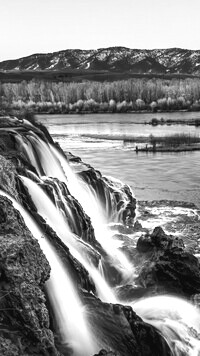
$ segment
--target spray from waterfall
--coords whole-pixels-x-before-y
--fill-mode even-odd
[[[90,332],[87,323],[84,313],[84,309],[68,273],[58,257],[56,252],[47,239],[43,236],[42,232],[32,218],[19,203],[3,191],[0,191],[0,195],[6,196],[10,200],[12,201],[13,205],[22,215],[27,226],[33,235],[38,241],[51,266],[51,274],[50,278],[46,283],[47,292],[57,320],[63,342],[68,344],[74,351],[74,356],[91,356],[97,349],[93,342],[94,338]]]
[[[178,297],[166,296],[156,296],[154,297],[146,298],[138,301],[132,304],[133,310],[145,321],[158,329],[167,341],[174,356],[199,356],[200,352],[200,310],[190,303]]]

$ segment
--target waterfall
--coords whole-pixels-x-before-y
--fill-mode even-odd
[[[80,203],[84,210],[91,219],[95,232],[95,236],[96,238],[110,257],[110,260],[113,261],[113,265],[121,272],[126,279],[130,278],[133,280],[135,276],[135,272],[133,266],[123,252],[119,250],[117,241],[113,239],[113,232],[108,228],[104,213],[100,203],[97,198],[92,188],[75,174],[70,167],[66,159],[60,152],[51,145],[51,149],[55,156],[59,160],[67,178],[67,185],[70,192]]]
[[[117,303],[117,299],[114,294],[114,293],[108,285],[105,280],[101,275],[98,270],[88,263],[79,252],[72,247],[70,247],[70,251],[75,258],[86,268],[93,280],[94,281],[98,296],[103,302],[112,303]]]
[[[7,194],[0,190],[0,195],[6,196],[10,200],[12,201],[13,205],[22,215],[27,226],[33,235],[38,241],[50,264],[51,268],[51,274],[50,278],[46,283],[47,292],[57,320],[63,342],[66,343],[74,350],[75,356],[90,356],[98,350],[93,342],[94,338],[89,331],[86,319],[84,315],[84,309],[72,282],[64,266],[61,262],[54,249],[46,238],[45,239],[41,230],[40,230],[35,222],[20,204]]]
[[[40,163],[37,158],[33,147],[30,141],[25,137],[23,137],[18,134],[16,134],[15,137],[16,142],[18,142],[19,148],[18,150],[24,153],[28,160],[33,166],[40,177],[43,174]]]
[[[73,216],[58,183],[54,178],[65,183],[71,194],[79,201],[86,213],[90,216],[95,232],[96,238],[110,257],[114,266],[120,270],[132,282],[134,278],[134,267],[119,249],[119,243],[113,239],[113,232],[107,226],[106,214],[103,209],[95,190],[86,183],[71,169],[66,158],[53,146],[44,141],[34,133],[31,132],[24,137],[16,134],[17,142],[34,168],[37,174],[27,170],[26,172],[29,177],[20,176],[30,195],[40,215],[45,219],[65,245],[69,248],[71,254],[88,272],[95,284],[97,293],[101,300],[110,303],[120,303],[112,290],[105,281],[101,259],[97,269],[86,254],[83,245],[91,249],[87,243],[81,241],[71,232],[65,212],[60,209],[60,201],[72,220]],[[20,211],[28,227],[39,243],[51,266],[51,278],[46,283],[49,298],[53,307],[63,341],[73,348],[76,356],[90,356],[98,351],[94,336],[90,333],[85,316],[86,313],[71,279],[63,264],[58,257],[56,252],[48,240],[42,237],[42,232],[35,222],[21,206],[4,192],[0,192],[0,194],[8,197],[13,203],[14,207]],[[174,356],[198,356],[200,352],[200,311],[192,304],[180,298],[169,296],[157,296],[147,298],[131,303],[133,309],[143,320],[157,328],[167,341]],[[56,192],[54,192],[55,205],[38,184],[42,183],[49,184],[51,182],[56,185]],[[111,188],[118,186],[120,192],[120,181],[108,179]],[[118,213],[121,214],[128,203],[125,198]]]
[[[175,356],[198,356],[200,353],[200,310],[190,303],[178,297],[166,296],[156,296],[143,299],[136,302],[131,305],[136,313],[145,321],[158,329],[167,341],[174,355]]]
[[[120,272],[123,276],[125,280],[134,280],[135,276],[135,269],[123,252],[119,248],[119,244],[113,237],[114,231],[110,230],[106,222],[105,214],[93,188],[88,185],[75,174],[70,167],[66,159],[54,146],[50,145],[39,138],[35,133],[31,132],[31,135],[26,135],[26,140],[29,140],[29,145],[25,144],[23,147],[23,140],[21,137],[17,139],[21,141],[21,145],[26,152],[30,162],[35,168],[40,177],[45,174],[48,177],[58,178],[60,181],[65,182],[70,192],[79,202],[86,213],[91,219],[93,227],[95,232],[95,236],[106,252],[109,255],[110,261]],[[41,168],[38,165],[38,159],[41,166]],[[44,174],[40,172],[42,167]],[[31,142],[32,147],[29,146]]]
[[[101,275],[105,280],[105,276],[103,268],[102,259],[101,261],[100,259],[98,268]]]
[[[122,220],[121,217],[123,214],[123,212],[127,209],[129,202],[130,204],[127,194],[123,192],[122,188],[124,185],[120,180],[114,177],[110,176],[103,176],[104,182],[105,180],[106,185],[109,189],[108,191],[110,196],[109,197],[110,200],[112,200],[112,205],[116,206],[115,207],[112,212],[111,215],[111,223],[118,223]],[[113,202],[112,194],[112,190],[114,189],[121,197],[120,202],[115,200]],[[130,191],[130,193],[134,198],[134,195],[130,187],[126,186]],[[106,200],[106,202],[106,207],[108,204]],[[108,199],[109,198],[105,199],[108,200]],[[108,206],[107,209],[108,211]]]
[[[109,302],[115,302],[116,300],[113,292],[104,279],[100,274],[96,267],[91,264],[87,259],[87,256],[84,255],[81,244],[78,243],[78,240],[75,235],[71,232],[66,220],[60,211],[55,206],[47,195],[37,184],[26,177],[20,176],[25,185],[28,189],[30,195],[39,213],[47,222],[53,229],[57,234],[63,242],[70,250],[71,254],[82,264],[89,273],[93,280],[97,291],[98,295],[102,301]]]

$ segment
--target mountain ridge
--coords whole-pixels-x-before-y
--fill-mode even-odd
[[[75,49],[70,49],[47,53],[38,53],[16,59],[7,60],[0,62],[0,71],[39,71],[46,70],[50,71],[61,70],[88,70],[114,72],[150,73],[161,74],[168,74],[175,73],[196,75],[200,75],[200,50],[193,50],[178,48],[177,47],[164,49],[133,49],[121,46],[117,46],[113,47],[103,48],[89,50]]]

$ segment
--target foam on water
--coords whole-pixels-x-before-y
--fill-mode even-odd
[[[200,352],[200,310],[192,304],[178,297],[166,296],[157,296],[143,299],[136,302],[131,305],[136,313],[143,318],[144,321],[154,326],[160,331],[167,341],[175,356],[199,356]]]

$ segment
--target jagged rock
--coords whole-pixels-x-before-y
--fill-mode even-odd
[[[0,189],[1,189],[7,192],[15,198],[16,200],[19,199],[18,193],[16,187],[17,187],[16,176],[16,172],[14,164],[6,159],[2,156],[0,156]]]
[[[137,281],[142,287],[153,289],[158,292],[176,293],[185,296],[190,296],[193,294],[200,292],[200,266],[197,258],[184,250],[184,245],[182,239],[165,234],[162,228],[156,227],[151,235],[146,235],[139,238],[137,245],[137,249],[141,256],[142,264]]]
[[[90,321],[93,326],[93,330],[96,330],[99,342],[105,350],[109,350],[118,356],[155,356],[172,355],[167,344],[155,328],[146,323],[134,312],[130,306],[124,306],[117,304],[111,304],[103,303],[98,299],[90,295],[85,295],[84,298],[85,304],[87,308]]]
[[[117,356],[117,353],[113,353],[112,351],[101,350],[99,353],[94,355],[95,356]]]
[[[138,239],[137,244],[137,250],[142,253],[148,252],[148,251],[152,250],[154,246],[150,235],[146,234],[147,235],[140,235],[142,236]]]
[[[147,234],[143,235],[138,239],[137,244],[137,250],[140,252],[146,252],[155,249],[159,250],[159,249],[163,250],[175,248],[175,247],[179,248],[184,249],[184,244],[182,239],[178,237],[175,237],[171,235],[167,235],[161,227],[155,227],[155,228],[150,236],[147,232]]]
[[[12,203],[6,197],[0,196],[0,212],[1,216],[0,227],[0,238],[1,242],[0,257],[0,308],[1,312],[0,321],[0,355],[32,356],[33,354],[49,356],[59,354],[55,347],[54,342],[53,334],[49,327],[49,318],[48,311],[45,304],[45,296],[43,292],[44,283],[50,277],[50,267],[38,243],[32,236],[19,212],[13,208]]]
[[[164,200],[159,201],[141,201],[137,202],[137,207],[139,215],[139,219],[143,226],[154,226],[161,225],[164,230],[168,231],[168,234],[176,235],[177,236],[181,236],[185,246],[185,250],[193,254],[199,254],[198,237],[199,239],[200,222],[199,215],[200,217],[200,212],[198,208],[195,204],[188,202]]]

